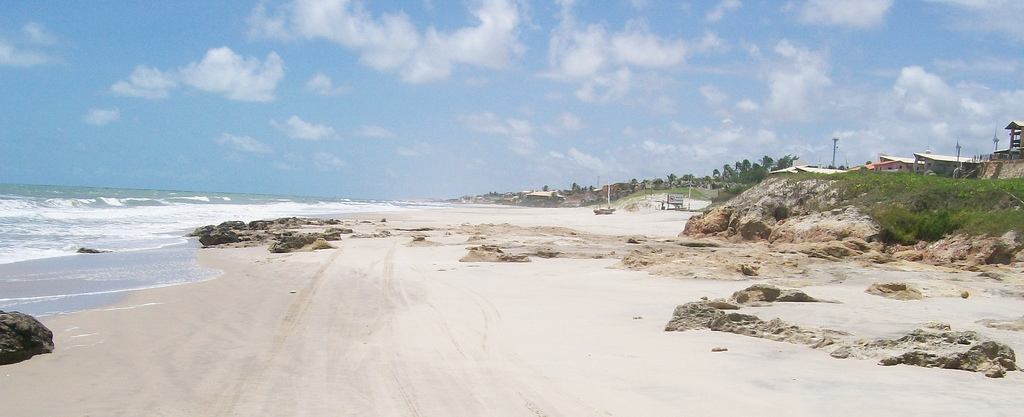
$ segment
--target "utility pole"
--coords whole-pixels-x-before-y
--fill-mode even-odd
[[[957,155],[957,166],[954,170],[954,176],[953,174],[954,180],[957,176],[957,172],[962,170],[962,166],[960,162],[960,156],[961,146],[958,140],[956,145]]]
[[[836,168],[835,161],[837,145],[839,138],[835,137],[832,139],[834,143],[833,151],[831,168],[835,169]]]

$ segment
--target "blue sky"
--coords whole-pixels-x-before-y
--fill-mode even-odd
[[[991,152],[995,133],[1006,147],[1006,123],[1024,118],[1024,32],[1017,17],[1024,16],[1024,3],[1014,0],[803,0],[786,2],[743,0],[696,2],[637,0],[578,1],[472,0],[369,1],[295,0],[291,1],[185,1],[163,2],[0,1],[0,182],[382,198],[454,197],[465,194],[587,184],[690,173],[703,176],[735,160],[794,154],[812,163],[831,163],[832,137],[840,137],[837,163],[861,164],[881,153],[905,156],[924,151],[953,155],[958,140],[965,156]]]

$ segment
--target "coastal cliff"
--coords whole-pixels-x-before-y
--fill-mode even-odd
[[[988,264],[1010,264],[1024,261],[1024,221],[1021,209],[1024,203],[1015,196],[1016,188],[1021,188],[1021,181],[947,183],[947,179],[923,179],[882,175],[889,178],[851,177],[777,177],[769,179],[726,202],[690,219],[680,237],[717,237],[735,241],[765,241],[773,245],[843,245],[853,250],[878,252],[874,257],[880,261],[901,259],[969,269]],[[999,221],[988,221],[997,215]]]

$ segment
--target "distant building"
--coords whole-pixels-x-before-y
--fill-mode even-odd
[[[873,171],[886,172],[914,172],[915,158],[911,158],[892,156],[881,154],[878,155],[879,162],[869,164],[865,167]]]
[[[846,170],[823,168],[816,167],[804,165],[795,165],[790,167],[769,172],[770,174],[793,173],[807,172],[811,173],[826,174],[832,174],[846,172]]]
[[[975,173],[981,164],[981,161],[973,158],[932,154],[928,153],[915,153],[915,162],[916,172],[924,173],[929,171],[938,175],[954,176],[955,172],[957,177],[970,176],[966,173]]]
[[[562,199],[566,198],[553,191],[534,191],[530,192],[524,192],[527,199]]]
[[[992,156],[992,160],[1005,160],[1024,159],[1024,149],[1022,149],[1022,130],[1024,130],[1024,121],[1012,121],[1004,128],[1009,131],[1009,143],[1007,149],[995,150]]]

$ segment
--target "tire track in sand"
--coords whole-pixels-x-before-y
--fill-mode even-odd
[[[398,244],[393,244],[384,257],[382,268],[381,283],[381,294],[382,306],[388,309],[387,313],[381,315],[372,327],[371,333],[379,329],[381,322],[393,331],[393,321],[395,317],[394,309],[402,305],[408,305],[409,301],[402,286],[401,279],[396,276],[394,271],[395,255]],[[377,353],[376,358],[376,365],[383,381],[399,394],[410,415],[415,416],[420,416],[415,397],[402,381],[395,368],[382,353]]]
[[[289,307],[270,343],[269,355],[256,370],[255,374],[248,376],[238,389],[233,394],[223,413],[217,413],[221,415],[236,415],[238,406],[246,396],[257,395],[264,383],[264,376],[269,368],[276,363],[289,337],[293,335],[298,325],[313,303],[311,303],[323,279],[326,269],[333,264],[343,251],[338,247],[318,269],[309,281],[296,295],[295,299]]]

